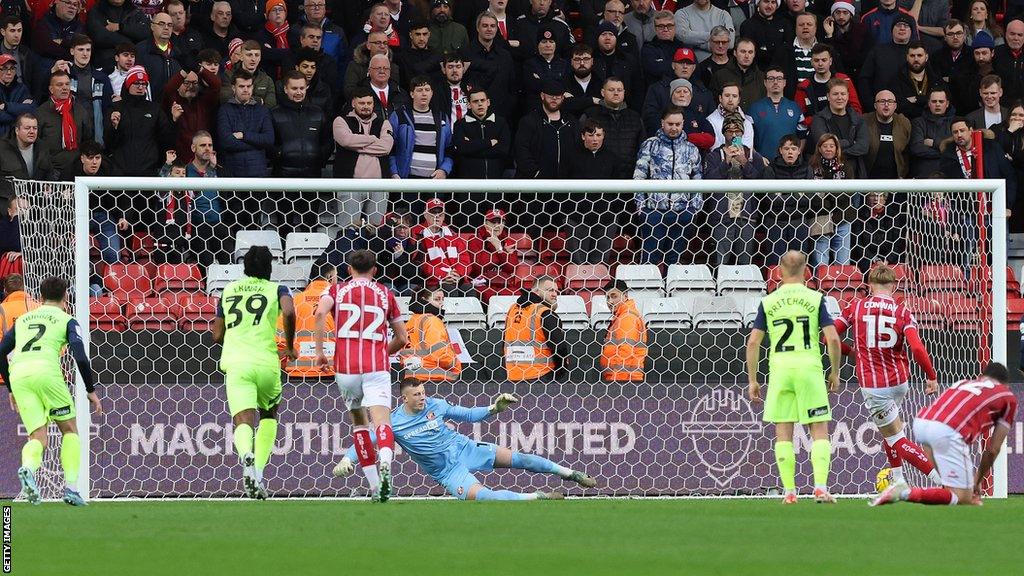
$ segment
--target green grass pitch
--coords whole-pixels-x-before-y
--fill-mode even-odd
[[[235,574],[419,576],[424,575],[582,575],[651,576],[686,574],[938,575],[1021,574],[1024,558],[1024,496],[1000,501],[990,500],[981,508],[928,507],[904,504],[872,510],[860,499],[843,499],[836,506],[816,505],[809,498],[786,508],[776,500],[601,500],[507,503],[467,503],[451,501],[394,500],[386,505],[333,501],[265,501],[96,502],[81,510],[59,503],[13,504],[11,534],[13,574],[82,576]]]

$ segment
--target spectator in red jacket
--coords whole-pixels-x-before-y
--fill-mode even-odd
[[[423,223],[413,228],[412,236],[423,259],[421,269],[426,286],[432,288],[440,286],[447,295],[464,296],[472,293],[473,287],[469,276],[472,260],[464,240],[445,223],[445,205],[442,200],[435,198],[427,201]]]
[[[500,209],[491,209],[484,215],[484,224],[477,231],[476,236],[469,241],[469,252],[473,261],[470,275],[483,303],[487,303],[492,295],[517,295],[521,288],[521,280],[515,277],[515,269],[520,260],[516,251],[516,241],[508,233],[505,223],[505,212]]]

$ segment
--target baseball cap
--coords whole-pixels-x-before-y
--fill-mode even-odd
[[[429,211],[439,209],[444,211],[445,204],[443,201],[437,198],[429,200],[426,204],[426,210]]]
[[[487,211],[485,215],[485,220],[489,221],[494,220],[503,220],[505,216],[505,211],[498,209],[492,209]]]
[[[678,48],[675,52],[673,58],[673,62],[677,62],[675,63],[686,61],[692,63],[696,63],[695,55],[692,49],[683,47],[685,48]]]
[[[8,54],[2,54],[0,57],[0,67],[10,63],[17,63],[14,57]]]

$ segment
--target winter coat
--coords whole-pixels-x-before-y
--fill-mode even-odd
[[[821,208],[821,197],[817,194],[787,192],[774,194],[760,200],[761,211],[764,221],[784,223],[792,222],[809,221],[813,220]],[[786,164],[780,154],[763,170],[762,179],[769,180],[813,180],[813,172],[806,160],[802,157],[798,157],[796,163],[792,165]]]
[[[48,99],[39,106],[36,113],[38,121],[38,136],[37,145],[47,150],[51,157],[57,179],[69,178],[74,163],[78,163],[80,154],[78,150],[65,150],[63,143],[62,117],[55,109],[52,99]],[[86,109],[76,102],[73,106],[72,113],[76,127],[79,145],[85,142],[94,140],[93,117]]]
[[[843,65],[842,71],[856,78],[862,68],[868,48],[867,39],[867,27],[859,22],[858,18],[854,17],[849,28],[845,33],[837,28],[832,38],[826,38],[824,42],[831,44],[835,49]]]
[[[334,79],[338,85],[332,86],[332,90],[339,90],[341,86],[340,81],[344,76],[350,57],[346,34],[331,18],[326,17],[321,24],[323,35],[321,42],[321,50],[333,60],[334,73],[326,76]],[[302,25],[308,21],[305,14],[299,14],[298,23],[290,26],[290,46],[299,46],[299,37]]]
[[[140,42],[136,46],[136,63],[146,69],[150,79],[150,89],[152,94],[159,94],[172,77],[180,72],[182,68],[179,59],[180,53],[177,47],[171,44],[170,54],[166,55],[159,50],[151,38]]]
[[[175,136],[173,127],[169,119],[157,103],[146,100],[146,96],[133,96],[123,89],[121,101],[114,104],[112,112],[120,112],[118,127],[114,128],[108,115],[105,124],[105,142],[113,163],[125,176],[154,176],[164,160],[164,152],[172,147]]]
[[[662,112],[671,104],[670,84],[671,80],[666,78],[651,84],[647,91],[642,110],[642,115],[647,137],[653,136],[660,127]],[[714,110],[717,105],[711,91],[696,79],[696,74],[690,78],[693,95],[689,107],[698,115],[704,118]]]
[[[114,6],[107,0],[99,0],[88,12],[86,20],[86,27],[88,35],[93,42],[93,62],[100,64],[107,68],[112,68],[116,45],[124,43],[136,44],[151,36],[150,27],[150,18],[131,1],[126,1],[120,6]],[[118,31],[109,31],[106,27],[108,23],[115,23],[119,25]]]
[[[626,100],[631,106],[638,110],[642,107],[642,99],[644,95],[644,87],[642,71],[637,58],[627,51],[617,49],[613,54],[603,54],[596,50],[593,56],[594,62],[592,74],[601,85],[608,77],[615,77],[621,80],[624,84]],[[563,82],[572,76],[572,71],[570,66],[568,75],[564,77]]]
[[[275,138],[273,165],[273,176],[278,177],[303,178],[319,178],[333,148],[327,116],[322,108],[309,102],[308,94],[306,102],[296,103],[287,98],[281,98],[279,105],[271,111],[271,116]]]
[[[633,175],[634,180],[689,180],[702,178],[702,162],[699,150],[683,136],[674,139],[670,138],[660,129],[655,136],[644,141],[640,149]],[[704,203],[702,193],[653,193],[637,192],[636,199],[638,209],[645,213],[653,211],[698,212]]]
[[[246,104],[240,104],[234,98],[220,106],[217,124],[219,159],[236,177],[267,177],[267,153],[273,149],[275,140],[272,120],[268,108],[251,100]],[[233,132],[243,132],[242,139],[235,138]]]
[[[656,38],[644,43],[641,49],[641,64],[644,75],[648,82],[654,82],[665,78],[674,79],[674,73],[672,67],[673,57],[677,49],[683,47],[682,43],[674,39],[665,41]]]
[[[940,167],[940,145],[943,140],[949,137],[954,116],[951,107],[944,116],[938,117],[926,109],[921,116],[911,121],[911,132],[909,144],[911,159],[910,176],[914,178],[927,178]],[[927,147],[924,143],[924,139],[933,139],[932,145]]]
[[[710,88],[716,93],[720,93],[723,85],[732,81],[739,85],[740,93],[740,108],[747,109],[752,104],[766,96],[765,79],[764,73],[755,66],[752,66],[745,71],[741,71],[736,61],[732,60],[724,67],[715,72],[713,76],[714,81]]]
[[[835,122],[831,109],[827,108],[816,114],[812,120],[809,136],[809,142],[817,143],[822,135],[829,132],[838,136],[840,140],[840,148],[844,156],[848,178],[862,178],[865,174],[863,156],[867,154],[869,145],[864,119],[848,105],[846,114],[851,118],[850,129],[848,133],[841,130]]]
[[[1002,147],[994,138],[993,132],[989,130],[984,130],[982,143],[984,178],[989,179],[1005,178],[1006,194],[1006,206],[1011,209],[1015,206],[1016,200],[1017,183],[1016,172]],[[958,155],[957,147],[951,138],[947,138],[942,145],[941,170],[948,179],[965,179]]]
[[[175,149],[179,159],[190,163],[194,155],[191,149],[191,140],[198,130],[214,131],[214,122],[220,104],[219,97],[221,81],[217,74],[200,69],[198,73],[201,84],[197,96],[190,100],[181,96],[178,91],[184,80],[180,73],[173,76],[165,87],[162,97],[162,110],[171,121],[176,133]],[[171,109],[174,103],[181,105],[184,111],[177,121],[173,120]],[[154,99],[161,97],[159,93],[153,92]]]
[[[575,179],[604,180],[619,179],[628,179],[632,177],[633,164],[632,159],[628,161],[609,147],[606,140],[604,145],[596,151],[591,151],[582,146],[582,142],[576,145],[570,158],[568,178]],[[588,198],[586,209],[571,210],[577,212],[587,212],[591,214],[607,215],[606,209],[611,195],[605,194],[593,195],[601,199],[592,201]]]
[[[520,122],[515,140],[516,177],[534,179],[565,178],[568,171],[568,160],[577,139],[578,128],[576,120],[563,114],[558,120],[549,120],[543,112],[535,111],[526,115]]]
[[[71,69],[71,91],[77,103],[82,105],[92,116],[95,133],[92,138],[103,145],[103,131],[105,117],[109,116],[113,102],[113,92],[109,77],[99,68],[80,68],[72,64]],[[82,85],[82,82],[88,78],[88,85]]]
[[[908,46],[889,43],[875,46],[867,55],[859,75],[857,87],[859,94],[863,96],[864,100],[873,102],[874,96],[879,90],[889,89],[893,86],[901,65],[905,65]]]
[[[523,63],[520,85],[523,91],[526,104],[532,109],[540,109],[539,95],[545,82],[550,81],[555,81],[565,85],[572,76],[572,69],[567,59],[555,56],[550,62],[538,55],[532,57]],[[599,81],[596,75],[591,81]]]
[[[347,104],[351,99],[352,92],[356,87],[368,85],[369,51],[364,44],[359,44],[353,51],[352,61],[348,63],[344,76],[343,87],[344,100]],[[394,51],[389,48],[388,55],[391,65],[391,81],[396,81],[404,77],[398,61],[394,56]]]
[[[52,162],[51,156],[48,150],[37,142],[34,146],[33,164],[35,169],[30,173],[21,154],[13,134],[10,138],[0,138],[0,177],[11,177],[19,179],[26,179],[49,181],[57,179]]]
[[[555,17],[553,7],[546,16],[536,17],[529,9],[510,24],[509,38],[520,41],[520,45],[516,52],[520,55],[518,60],[523,60],[537,54],[538,35],[541,28],[550,23],[553,30],[557,48],[556,55],[568,58],[574,41],[569,27],[561,17]]]
[[[409,107],[404,107],[390,114],[389,120],[394,132],[394,144],[389,160],[389,167],[392,175],[397,175],[402,178],[408,178],[410,173],[412,158],[416,142],[416,133],[413,117],[413,109]],[[452,134],[450,125],[440,112],[432,111],[436,130],[436,162],[435,169],[439,169],[450,175],[453,169],[453,163],[450,152]]]
[[[55,7],[51,7],[47,13],[33,28],[31,34],[33,51],[43,58],[39,68],[45,69],[47,74],[56,60],[69,60],[69,53],[64,43],[76,34],[85,32],[80,19],[76,17],[69,22],[63,22],[56,16]]]
[[[0,138],[5,138],[12,128],[17,116],[24,113],[34,113],[36,109],[33,99],[27,86],[16,78],[9,86],[0,85],[0,102],[4,103],[4,107],[0,112]]]
[[[703,171],[703,179],[726,180],[754,180],[761,179],[766,166],[765,158],[751,148],[744,147],[744,152],[748,159],[746,164],[739,166],[738,172],[733,172],[730,164],[725,161],[723,147],[719,147],[706,155]],[[730,183],[722,185],[729,188],[729,193],[713,193],[706,200],[706,206],[708,214],[708,221],[712,223],[720,222],[726,218],[729,213],[730,193],[742,193],[750,185],[738,183],[734,185]],[[740,217],[755,222],[759,219],[757,204],[761,195],[746,193],[744,197],[744,204]]]
[[[779,49],[786,46],[794,36],[793,23],[790,19],[783,17],[778,10],[769,21],[755,10],[753,15],[741,24],[738,37],[748,38],[754,41],[757,48],[755,63],[763,72],[776,58]]]
[[[429,25],[430,36],[428,46],[431,49],[439,53],[443,53],[456,52],[465,46],[468,42],[468,34],[466,28],[460,23],[449,20],[442,25],[432,20]]]
[[[253,100],[271,109],[277,106],[276,89],[274,81],[262,70],[257,68],[253,81]],[[232,86],[234,76],[237,70],[224,70],[219,96],[221,104],[228,102],[233,96]],[[237,69],[241,69],[240,65]]]
[[[794,100],[800,107],[804,116],[804,126],[809,127],[814,115],[824,109],[828,108],[826,84],[814,81],[813,77],[802,80],[798,84],[794,96]],[[847,104],[859,114],[863,112],[859,96],[852,80],[846,74],[836,73],[832,77],[844,80],[848,88],[849,99]],[[870,101],[874,102],[873,94]]]
[[[454,166],[455,172],[454,176],[460,178],[500,179],[508,163],[508,159],[511,148],[511,136],[507,121],[489,110],[482,120],[478,120],[472,114],[468,114],[454,124],[452,140],[452,155],[455,159]],[[492,146],[492,140],[497,142]]]
[[[346,114],[335,118],[332,131],[335,143],[334,178],[386,178],[390,176],[388,158],[394,143],[393,128],[386,118],[375,113],[365,122],[360,119],[353,110]]]
[[[909,120],[901,114],[897,113],[892,120],[892,127],[893,147],[895,155],[895,161],[898,177],[905,178],[909,172],[909,163],[907,153],[907,149],[910,140],[911,124]],[[874,165],[879,146],[880,127],[877,118],[877,113],[873,112],[863,116],[864,124],[868,138],[868,151],[865,157],[865,164],[866,170],[863,174],[865,178],[870,172],[870,167]]]
[[[910,77],[908,68],[905,64],[900,69],[891,87],[897,101],[897,113],[904,115],[909,121],[918,117],[928,108],[927,103],[929,92],[936,88],[948,88],[947,84],[943,81],[937,72],[929,66],[925,69],[928,85],[922,96],[918,96]]]
[[[593,119],[600,123],[604,129],[605,138],[603,147],[608,149],[624,161],[634,161],[640,146],[645,139],[645,134],[643,122],[639,113],[625,106],[619,109],[610,109],[602,99],[601,104],[590,108],[581,119],[581,124],[586,119]]]
[[[485,49],[476,38],[462,49],[461,54],[465,61],[470,63],[464,78],[466,83],[483,88],[491,101],[492,110],[501,117],[508,118],[515,108],[517,100],[517,87],[516,68],[511,52],[503,45],[493,42],[490,50]]]

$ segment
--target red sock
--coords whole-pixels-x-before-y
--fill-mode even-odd
[[[929,475],[935,468],[933,463],[928,458],[922,448],[905,437],[903,437],[896,442],[894,447],[902,459],[910,464],[924,474]]]
[[[370,432],[365,428],[360,428],[353,431],[353,440],[357,456],[360,466],[364,468],[374,466],[376,462],[376,451],[372,442]]]
[[[946,488],[912,488],[907,501],[929,505],[950,505],[956,503],[956,498],[952,491]]]
[[[392,429],[390,424],[380,424],[375,430],[377,441],[378,449],[382,449],[386,448],[394,451],[394,439]]]
[[[883,439],[883,446],[890,468],[902,468],[903,462],[898,450]]]

